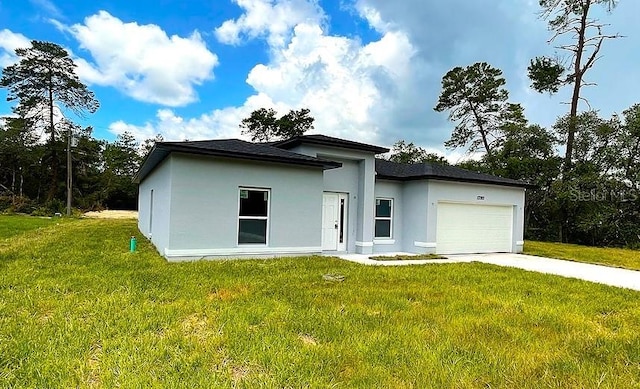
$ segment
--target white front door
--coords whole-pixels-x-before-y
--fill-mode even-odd
[[[346,251],[346,225],[347,195],[336,193],[323,193],[322,234],[322,250],[331,251]]]

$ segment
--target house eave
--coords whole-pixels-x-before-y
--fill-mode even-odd
[[[534,189],[538,186],[523,182],[505,182],[467,178],[469,179],[452,177],[446,177],[430,175],[425,175],[404,177],[385,175],[377,174],[376,179],[382,179],[405,182],[408,181],[431,180],[466,183],[470,183],[501,186],[512,187],[518,187],[526,189]]]
[[[371,152],[375,154],[382,154],[391,151],[387,148],[355,142],[341,143],[333,141],[321,140],[323,139],[308,138],[303,136],[301,137],[297,137],[274,143],[274,146],[279,148],[288,149],[304,144],[309,144],[329,147],[356,150],[360,151]]]
[[[157,144],[150,152],[143,162],[140,168],[132,180],[138,184],[149,174],[170,154],[174,152],[183,153],[193,155],[200,155],[242,160],[277,163],[315,168],[320,168],[327,170],[341,167],[342,163],[334,161],[324,160],[317,158],[314,160],[305,160],[293,158],[260,155],[238,152],[227,152],[215,150],[210,150],[173,144],[171,145],[161,144]]]

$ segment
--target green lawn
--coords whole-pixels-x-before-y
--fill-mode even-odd
[[[15,234],[0,246],[0,387],[270,387],[453,388],[640,387],[640,293],[569,279],[476,263],[382,268],[363,266],[336,259],[319,257],[167,264],[144,239],[139,239],[139,252],[129,254],[129,237],[136,232],[135,221],[73,220]],[[323,274],[345,275],[344,282],[323,281]],[[40,223],[34,219],[25,219],[24,223]]]
[[[53,224],[59,223],[64,219],[58,218],[51,218],[27,217],[15,215],[0,215],[0,239],[4,239],[31,230],[49,226]]]
[[[583,246],[579,245],[548,242],[526,241],[524,248],[524,253],[533,255],[564,259],[588,263],[599,264],[636,270],[640,270],[640,251],[628,249],[604,248]]]

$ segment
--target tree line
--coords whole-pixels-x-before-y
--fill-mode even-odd
[[[132,179],[138,168],[145,150],[149,149],[154,139],[149,140],[141,146],[130,133],[121,134],[112,143],[92,137],[92,127],[81,127],[71,119],[95,112],[100,105],[94,94],[79,79],[75,71],[76,66],[65,49],[54,43],[33,40],[30,48],[18,48],[15,52],[20,61],[3,69],[0,85],[7,90],[7,100],[16,103],[12,108],[12,115],[3,118],[0,122],[0,211],[20,212],[46,215],[59,212],[70,214],[73,207],[85,210],[106,208],[135,209],[137,205],[137,188]]]
[[[78,211],[110,209],[128,209],[133,210],[137,208],[137,185],[132,181],[146,152],[155,140],[150,140],[140,145],[130,133],[119,134],[112,142],[94,138],[91,127],[81,128],[76,126],[69,140],[69,133],[61,126],[55,126],[55,142],[41,142],[41,132],[26,125],[24,118],[6,118],[4,124],[0,124],[0,212],[25,213],[44,216],[67,212],[67,163],[62,161],[66,158],[66,151],[69,143],[71,152],[72,208]],[[58,165],[57,172],[53,172],[54,155],[65,156],[56,162]]]

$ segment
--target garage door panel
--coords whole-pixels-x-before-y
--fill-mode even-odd
[[[509,206],[484,205],[451,203],[438,203],[437,212],[437,228],[436,251],[443,254],[460,253],[508,252],[511,250],[513,215],[513,208]]]

